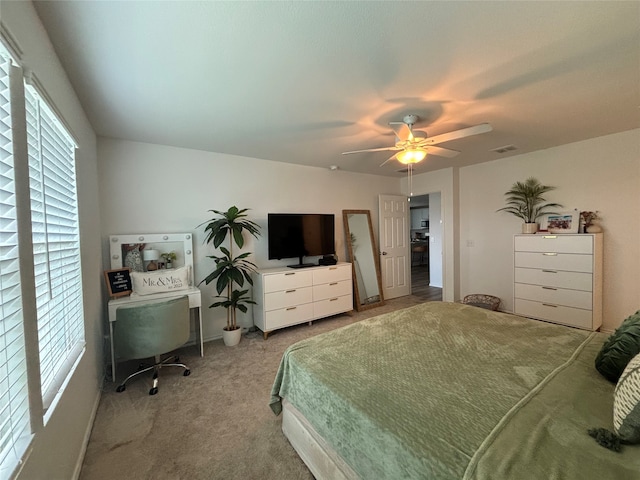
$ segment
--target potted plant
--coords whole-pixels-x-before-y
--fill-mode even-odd
[[[201,282],[207,284],[216,281],[217,298],[223,299],[210,305],[209,308],[224,307],[227,312],[227,320],[226,325],[223,329],[223,338],[227,346],[237,345],[241,337],[241,329],[237,326],[236,317],[237,310],[247,313],[247,304],[256,304],[247,295],[248,289],[242,290],[234,287],[243,287],[245,280],[253,286],[251,275],[257,267],[246,258],[252,253],[248,252],[242,253],[234,257],[233,248],[234,244],[241,250],[244,244],[243,234],[245,230],[256,238],[260,235],[259,225],[245,217],[247,209],[239,209],[234,205],[225,212],[210,209],[217,216],[206,222],[205,231],[206,235],[205,243],[213,244],[214,248],[220,248],[221,256],[207,256],[215,261],[215,269]],[[229,236],[229,249],[221,246]]]
[[[165,268],[169,269],[173,267],[173,263],[176,259],[177,258],[176,253],[172,251],[173,252],[163,253],[161,255],[165,262]]]
[[[602,228],[597,224],[596,220],[600,219],[598,211],[583,211],[579,214],[584,225],[584,233],[597,233],[602,231]]]
[[[543,185],[534,177],[530,177],[524,182],[517,182],[505,193],[507,206],[500,209],[497,211],[504,211],[512,214],[523,220],[522,233],[535,233],[538,229],[537,219],[544,215],[556,213],[552,210],[563,206],[557,203],[548,203],[543,195],[548,192],[555,189],[555,187]]]

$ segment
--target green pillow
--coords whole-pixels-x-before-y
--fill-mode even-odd
[[[629,363],[623,372],[618,382],[614,392],[614,428],[615,432],[624,443],[640,443],[640,355],[636,355]]]
[[[595,366],[599,373],[600,373],[611,382],[616,383],[627,365],[633,357],[640,353],[640,310],[634,314],[625,319],[622,324],[607,340],[603,345],[595,360]]]

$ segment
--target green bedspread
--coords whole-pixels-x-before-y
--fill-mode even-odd
[[[284,354],[272,390],[271,407],[277,415],[285,396],[362,479],[640,479],[640,447],[626,446],[622,454],[606,450],[586,434],[588,427],[612,428],[613,385],[597,374],[592,362],[606,336],[459,304],[432,302],[373,318],[293,344]]]

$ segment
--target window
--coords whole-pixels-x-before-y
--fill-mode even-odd
[[[75,167],[75,145],[33,86],[25,90],[28,145],[31,218],[40,364],[40,376],[44,407],[48,408],[64,379],[84,346],[84,334],[79,235]]]
[[[35,433],[42,428],[60,393],[84,350],[84,326],[80,248],[75,167],[75,144],[39,89],[35,80],[25,86],[21,68],[13,66],[9,54],[0,42],[0,305],[2,315],[0,327],[0,478],[9,478],[18,465]]]
[[[9,89],[11,62],[0,50],[0,241],[0,296],[2,317],[0,322],[0,477],[4,478],[10,474],[30,436],[30,428],[24,329],[23,325],[21,283],[20,279],[14,160],[13,148],[11,104]]]

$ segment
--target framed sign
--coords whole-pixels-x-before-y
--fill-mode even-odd
[[[104,271],[105,280],[106,282],[109,295],[113,298],[129,295],[132,293],[131,268],[118,268]]]

